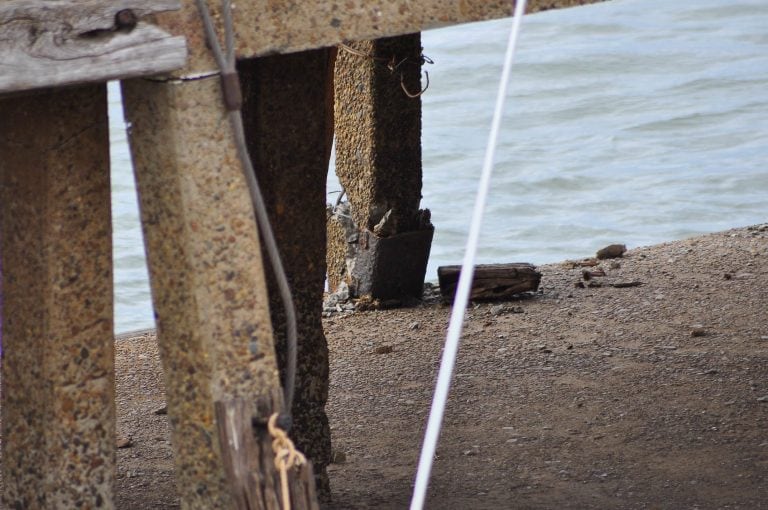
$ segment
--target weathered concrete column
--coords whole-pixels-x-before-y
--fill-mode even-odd
[[[419,211],[422,183],[421,142],[421,54],[420,33],[360,42],[340,47],[336,63],[335,86],[336,170],[348,197],[349,208],[331,217],[329,224],[328,277],[332,291],[343,281],[347,281],[354,296],[371,293],[375,297],[389,298],[410,295],[420,297],[432,234],[428,211]]]
[[[44,92],[33,96],[0,100],[0,228],[5,301],[3,315],[3,383],[2,394],[4,508],[112,508],[115,471],[115,424],[112,266],[108,128],[105,84]]]
[[[244,88],[244,118],[249,147],[257,176],[263,192],[296,305],[298,318],[297,384],[293,408],[294,423],[291,434],[298,447],[313,461],[318,493],[322,500],[329,495],[326,467],[330,459],[330,430],[324,408],[328,397],[328,350],[321,323],[322,301],[325,273],[325,184],[328,168],[327,142],[328,124],[332,121],[326,101],[331,50],[314,50],[300,53],[255,59],[241,62],[239,67]],[[285,367],[285,321],[283,307],[270,268],[268,275],[271,300],[270,305],[280,366]]]
[[[248,192],[224,112],[218,76],[206,79],[157,81],[139,79],[123,83],[124,99],[131,128],[130,142],[135,168],[164,376],[182,508],[193,509],[231,508],[222,466],[214,416],[214,401],[239,396],[252,402],[279,388],[259,241]]]

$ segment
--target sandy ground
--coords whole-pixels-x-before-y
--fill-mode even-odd
[[[675,509],[768,509],[768,224],[628,251],[623,258],[601,262],[599,267],[575,267],[571,264],[542,266],[542,293],[512,302],[474,304],[466,311],[467,322],[430,488],[428,507],[452,509],[654,508]],[[415,308],[364,312],[329,317],[324,324],[331,351],[331,389],[328,407],[337,462],[328,468],[335,497],[329,509],[395,509],[407,507],[450,309],[439,302],[427,302]],[[118,509],[174,508],[178,506],[167,417],[154,413],[165,405],[154,335],[144,334],[117,342],[119,437],[131,436],[132,447],[118,449]],[[607,275],[583,281],[583,270],[603,269]],[[618,288],[611,285],[639,281],[639,286]]]

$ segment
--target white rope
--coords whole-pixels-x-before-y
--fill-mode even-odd
[[[416,476],[414,491],[410,506],[410,510],[421,510],[424,504],[434,456],[440,432],[460,339],[465,311],[468,303],[472,280],[479,236],[494,163],[494,157],[497,144],[511,69],[522,18],[526,7],[526,0],[518,0],[515,5],[513,22],[510,34],[485,156],[459,280],[453,306],[445,345]]]

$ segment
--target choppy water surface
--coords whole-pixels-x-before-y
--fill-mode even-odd
[[[480,262],[530,261],[536,264],[589,255],[603,245],[614,241],[636,246],[765,221],[768,179],[768,3],[763,0],[698,0],[694,2],[671,2],[664,0],[616,0],[606,3],[525,17],[522,32],[480,248]],[[426,32],[423,37],[424,52],[436,62],[428,67],[431,84],[424,100],[424,207],[429,207],[437,229],[427,277],[435,280],[436,266],[461,260],[511,19]],[[125,135],[120,133],[113,142],[117,331],[151,326],[153,321]],[[328,192],[339,190],[336,180],[329,176]]]

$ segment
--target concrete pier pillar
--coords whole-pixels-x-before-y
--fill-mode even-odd
[[[328,168],[329,125],[332,121],[328,96],[331,50],[322,49],[292,54],[246,60],[239,64],[245,99],[243,113],[250,152],[263,193],[295,301],[298,318],[297,384],[293,407],[294,422],[291,434],[297,446],[313,461],[319,498],[324,499],[329,495],[326,467],[330,459],[330,431],[325,410],[328,393],[328,349],[321,322],[322,302],[325,274],[325,185]],[[280,366],[285,364],[285,322],[282,302],[279,297],[272,272],[268,270],[272,317]]]
[[[432,234],[428,211],[420,211],[422,180],[421,145],[421,69],[422,59],[420,33],[353,43],[340,47],[336,63],[335,90],[336,171],[348,197],[348,207],[329,219],[328,279],[332,291],[344,280],[354,295],[371,294],[375,297],[394,298],[409,295],[420,297]],[[405,238],[397,236],[411,233]]]
[[[4,293],[2,395],[4,508],[112,508],[115,473],[115,424],[112,265],[108,126],[105,84],[43,92],[32,96],[0,100],[0,227]]]
[[[156,81],[141,79],[124,82],[123,91],[136,176],[166,390],[179,491],[184,509],[209,509],[232,508],[217,441],[214,401],[239,396],[251,402],[272,395],[279,385],[258,235],[244,178],[224,111],[218,75],[205,79]]]

